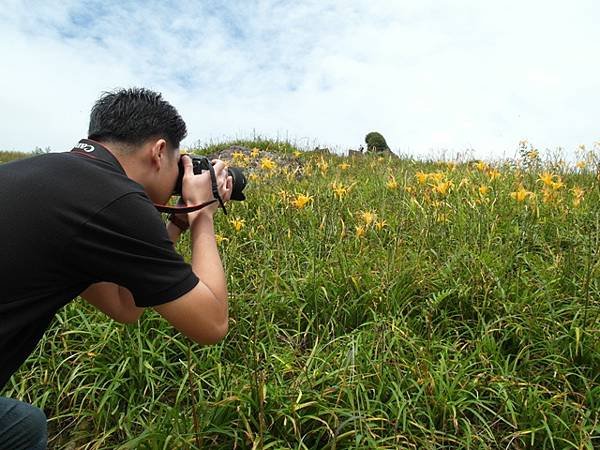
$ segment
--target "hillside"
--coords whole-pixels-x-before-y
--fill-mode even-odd
[[[600,444],[600,169],[596,153],[572,167],[525,152],[520,159],[495,166],[481,161],[441,162],[385,157],[373,154],[344,157],[321,152],[302,152],[283,142],[238,142],[227,158],[248,173],[247,200],[228,204],[229,215],[216,214],[217,239],[229,280],[231,330],[223,343],[205,348],[190,343],[149,310],[135,326],[115,324],[78,299],[61,312],[37,350],[3,393],[28,399],[49,412],[53,448],[283,448],[304,449],[381,448],[485,448],[597,448]],[[198,150],[205,155],[226,152],[232,142]],[[177,246],[190,259],[188,235]]]

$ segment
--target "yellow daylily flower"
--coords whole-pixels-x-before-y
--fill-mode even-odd
[[[500,176],[500,172],[498,170],[494,169],[491,169],[487,171],[487,174],[490,179],[490,180],[494,180]]]
[[[427,182],[428,175],[421,171],[420,171],[415,174],[415,176],[419,184],[425,184],[426,180]]]
[[[321,159],[318,163],[317,161],[317,166],[318,166],[320,170],[323,175],[326,174],[329,167],[329,165],[322,157]]]
[[[581,198],[584,196],[585,192],[584,190],[577,186],[573,187],[571,190],[572,194],[573,192],[574,197]]]
[[[297,194],[295,199],[291,202],[293,206],[299,209],[303,208],[309,203],[313,200],[313,197],[308,195],[302,194]]]
[[[239,232],[245,225],[245,220],[243,219],[238,218],[234,218],[229,221],[232,225],[236,232]]]
[[[399,185],[394,176],[392,175],[391,174],[387,182],[386,183],[386,187],[391,190],[394,190],[398,188],[399,186]]]
[[[532,192],[526,190],[521,186],[517,191],[509,193],[511,197],[518,202],[522,202],[526,200],[528,197],[532,196]]]
[[[375,222],[375,228],[379,231],[380,231],[389,224],[384,220],[380,220],[380,221]]]
[[[355,226],[355,234],[357,238],[363,237],[366,231],[364,226],[362,225],[358,226]]]
[[[435,191],[442,195],[446,195],[449,191],[453,184],[450,180],[445,182],[441,182],[434,187]]]
[[[481,161],[479,161],[479,162],[475,164],[475,168],[480,171],[483,172],[487,170],[488,166],[485,162]]]
[[[376,218],[376,214],[374,212],[370,211],[364,211],[360,213],[360,216],[365,223],[366,227],[370,225],[374,222]]]
[[[267,157],[265,157],[261,159],[260,166],[263,169],[268,170],[272,170],[276,167],[276,163],[271,159]]]
[[[225,241],[229,241],[229,239],[225,237],[220,234],[215,234],[216,243],[219,244],[220,244]]]
[[[444,180],[445,176],[446,175],[442,172],[433,172],[435,173],[430,173],[429,172],[428,177],[437,182],[440,183]]]
[[[553,184],[554,180],[554,175],[548,172],[544,172],[539,176],[538,180],[543,182],[543,184],[547,186],[551,186]]]
[[[236,151],[232,153],[232,158],[233,156],[234,161],[241,161],[245,160],[246,156],[243,152],[237,151]]]
[[[331,187],[334,193],[334,196],[339,200],[341,200],[349,191],[349,187],[344,186],[340,183],[335,182],[331,184]]]

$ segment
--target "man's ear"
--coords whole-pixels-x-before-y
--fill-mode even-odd
[[[165,140],[161,138],[155,141],[152,141],[151,145],[150,154],[152,165],[156,170],[160,169],[168,156],[168,148],[167,144]]]

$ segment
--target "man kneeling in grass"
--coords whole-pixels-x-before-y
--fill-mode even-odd
[[[178,178],[180,157],[184,168],[182,196],[187,207],[213,201],[211,174],[207,171],[195,176],[190,157],[180,156],[179,144],[186,134],[186,125],[176,110],[157,93],[136,88],[105,93],[96,103],[91,112],[88,139],[83,139],[69,152],[48,154],[0,165],[0,206],[3,216],[0,222],[0,272],[4,280],[0,302],[0,390],[6,385],[12,375],[34,349],[58,310],[79,295],[117,321],[128,323],[137,321],[144,308],[152,307],[177,329],[194,341],[203,344],[216,343],[224,337],[228,329],[228,311],[226,279],[215,240],[213,217],[218,203],[174,218],[165,226],[154,204],[165,204],[171,196]],[[47,434],[46,417],[40,409],[17,400],[0,397],[0,449],[46,449]],[[232,181],[222,161],[214,161],[217,188],[223,202],[231,199]],[[188,225],[191,231],[192,261],[190,266],[175,250],[173,244]]]

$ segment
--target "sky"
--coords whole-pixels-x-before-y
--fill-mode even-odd
[[[257,136],[290,141],[303,148],[328,147],[340,153],[361,146],[368,131],[382,132],[393,152],[416,157],[468,157],[493,159],[515,156],[519,141],[526,139],[537,148],[573,152],[581,143],[591,148],[600,138],[600,2],[593,0],[502,0],[282,0],[184,1],[0,0],[0,150],[32,151],[37,146],[63,152],[87,134],[90,109],[102,92],[139,85],[156,91],[177,108],[188,125],[188,135],[181,147]]]

